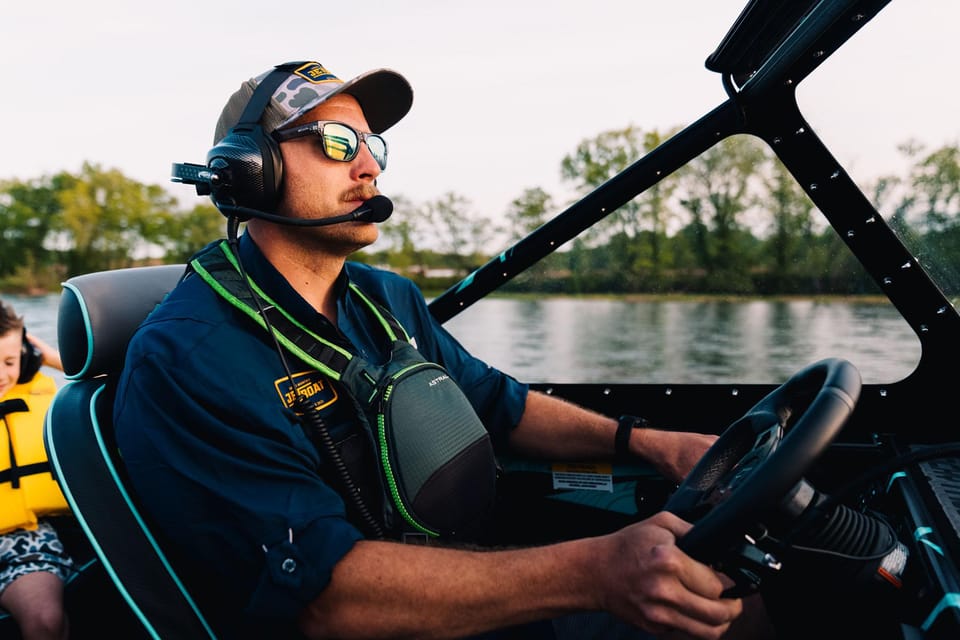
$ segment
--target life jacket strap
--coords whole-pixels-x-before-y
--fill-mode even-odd
[[[7,439],[9,451],[10,469],[0,472],[0,483],[10,482],[14,489],[20,489],[20,477],[37,473],[41,473],[49,470],[49,464],[45,462],[42,469],[26,471],[41,464],[29,465],[21,467],[17,464],[12,435],[9,426],[4,418],[4,424],[8,434]],[[15,398],[0,402],[0,417],[5,418],[7,414],[18,412],[29,412],[29,407],[22,398]]]

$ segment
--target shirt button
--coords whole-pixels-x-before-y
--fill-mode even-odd
[[[292,573],[296,571],[297,567],[297,562],[289,557],[282,562],[281,567],[282,571],[288,573]]]

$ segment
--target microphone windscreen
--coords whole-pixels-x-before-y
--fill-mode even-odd
[[[357,219],[367,222],[379,223],[385,221],[392,215],[393,207],[393,203],[386,196],[378,195],[370,199],[364,203],[365,210],[359,215]]]

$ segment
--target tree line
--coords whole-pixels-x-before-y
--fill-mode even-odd
[[[734,136],[723,141],[625,205],[503,288],[514,291],[581,293],[628,293],[671,292],[749,294],[859,294],[879,291],[796,182],[765,144],[750,136]],[[87,163],[77,174],[62,172],[30,180],[0,180],[0,290],[11,292],[59,291],[59,282],[81,273],[146,264],[184,262],[207,243],[225,234],[225,220],[208,201],[185,210],[164,186],[141,184],[118,171]],[[359,260],[382,265],[412,277],[424,290],[443,290],[569,206],[538,186],[525,188],[499,217],[476,214],[468,198],[452,190],[424,203],[393,193],[394,215],[381,226],[382,240],[355,256]],[[912,141],[899,147],[909,166],[904,175],[878,177],[864,190],[892,226],[931,236],[960,259],[960,147],[952,143],[930,151]],[[561,161],[560,175],[579,197],[589,193],[664,141],[673,132],[643,131],[630,125],[583,141]]]

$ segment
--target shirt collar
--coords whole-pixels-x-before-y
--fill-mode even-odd
[[[239,257],[248,276],[282,308],[314,331],[319,330],[322,316],[297,292],[264,255],[248,232],[239,237]],[[341,270],[333,286],[338,301],[342,302],[347,290],[348,279],[345,268]]]

